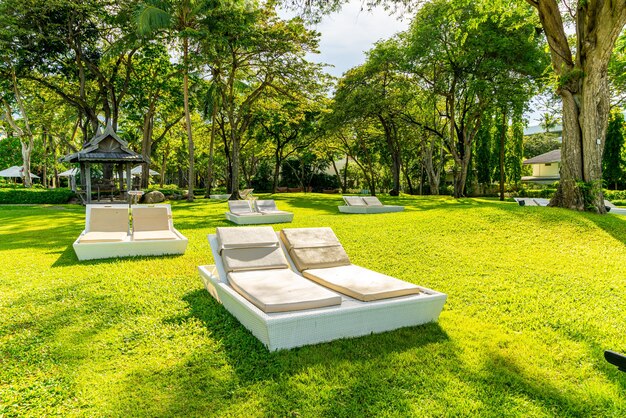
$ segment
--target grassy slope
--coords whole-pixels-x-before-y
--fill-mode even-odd
[[[224,202],[174,203],[174,223],[190,240],[185,256],[77,262],[71,244],[84,226],[82,207],[0,207],[0,397],[0,416],[76,415],[81,416],[408,416],[476,415],[489,416],[626,416],[626,376],[603,361],[604,348],[626,350],[626,218],[613,215],[599,216],[485,200],[438,198],[400,198],[383,200],[406,205],[404,213],[373,215],[345,215],[337,213],[338,195],[279,195],[278,207],[296,212],[292,227],[329,226],[334,229],[354,262],[449,294],[439,323],[271,354],[203,289],[195,266],[212,262],[205,236],[223,225]]]

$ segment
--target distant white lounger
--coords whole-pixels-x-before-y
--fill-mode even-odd
[[[358,196],[344,196],[343,198],[346,204],[343,206],[339,206],[339,211],[343,213],[359,213],[363,214],[378,213],[399,212],[404,210],[404,206],[383,205],[376,196],[368,196],[364,197]]]
[[[514,198],[514,199],[519,205],[520,206],[545,206],[549,203],[549,199],[528,198]]]
[[[419,325],[437,320],[446,300],[445,294],[421,287],[370,271],[365,275],[358,271],[366,280],[353,286],[359,292],[379,294],[370,301],[364,301],[306,279],[296,271],[292,260],[270,227],[253,228],[218,228],[217,235],[209,235],[209,241],[216,265],[199,266],[199,272],[208,291],[271,351],[388,331],[403,327]],[[328,265],[330,270],[334,264],[331,250],[320,247],[320,251],[314,254],[324,259],[319,265]],[[380,292],[381,284],[389,279],[388,290],[395,286],[402,294],[394,295],[390,293],[384,295]],[[299,262],[311,251],[298,251]],[[290,306],[292,298],[301,305]],[[253,265],[253,270],[237,272]],[[285,258],[290,268],[284,268]],[[375,276],[374,280],[369,280],[370,273]],[[314,297],[311,302],[305,297]],[[310,245],[320,244],[319,240]],[[291,296],[291,288],[296,289]]]
[[[119,257],[163,255],[170,254],[184,254],[188,241],[182,234],[173,227],[170,205],[133,205],[131,208],[133,223],[132,233],[129,227],[129,213],[127,205],[86,205],[86,228],[72,245],[79,260],[86,260]]]
[[[248,200],[237,200],[235,201],[228,201],[229,211],[225,215],[227,220],[237,224],[266,224],[292,222],[294,214],[290,212],[278,210],[274,200],[258,200],[254,201]]]

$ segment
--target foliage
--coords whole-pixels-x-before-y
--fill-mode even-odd
[[[0,204],[65,204],[75,195],[71,190],[61,188],[57,189],[46,189],[34,188],[28,189],[0,188]]]
[[[527,159],[561,148],[561,142],[557,140],[557,135],[553,134],[537,134],[535,135],[525,137],[523,142],[524,156]]]
[[[623,184],[624,178],[624,164],[626,164],[626,160],[624,156],[624,127],[625,129],[624,115],[619,110],[611,113],[609,120],[603,154],[602,160],[603,178],[607,186],[612,186],[616,188],[618,182]]]
[[[227,203],[199,199],[196,203],[176,202],[172,204],[174,226],[190,240],[184,256],[144,257],[78,262],[71,245],[84,227],[84,208],[77,206],[47,207],[0,207],[0,294],[3,298],[0,313],[0,414],[7,416],[287,416],[563,416],[623,416],[626,409],[626,375],[603,361],[603,349],[624,350],[623,302],[626,298],[626,284],[614,278],[626,276],[626,221],[618,215],[599,216],[551,208],[520,207],[515,203],[481,199],[380,197],[385,204],[403,204],[407,209],[399,214],[339,215],[340,196],[283,194],[274,196],[280,208],[296,213],[291,227],[330,226],[336,233],[353,263],[448,294],[439,323],[271,353],[206,291],[197,273],[197,266],[213,263],[205,236],[230,223],[224,219]]]

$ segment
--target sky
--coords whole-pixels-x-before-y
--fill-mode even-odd
[[[351,0],[349,4],[344,5],[341,10],[332,14],[325,16],[320,23],[311,27],[321,33],[319,49],[320,54],[309,54],[308,59],[314,62],[333,65],[325,70],[330,74],[339,78],[349,69],[364,63],[366,58],[365,53],[372,48],[378,40],[387,39],[399,32],[406,30],[410,24],[410,17],[402,17],[398,15],[391,15],[381,7],[376,8],[370,11],[362,7],[362,0]],[[531,112],[524,116],[529,120],[529,125],[534,125],[539,123],[540,114]]]
[[[362,10],[360,0],[354,0],[342,7],[340,11],[324,17],[321,23],[313,28],[321,33],[320,48],[320,54],[316,54],[309,57],[312,61],[334,65],[326,71],[330,74],[339,77],[349,69],[365,62],[365,52],[371,49],[378,40],[387,39],[399,32],[406,30],[410,23],[409,19],[400,20],[397,16],[391,16],[380,7],[370,11],[366,9]]]

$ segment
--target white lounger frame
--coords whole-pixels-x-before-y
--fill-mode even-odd
[[[268,224],[292,222],[294,215],[292,212],[276,213],[267,213],[255,212],[248,214],[240,214],[242,215],[235,214],[230,211],[225,213],[226,219],[236,224],[241,225]],[[250,206],[252,201],[248,201]],[[250,209],[254,209],[251,205]]]
[[[174,240],[151,240],[133,241],[130,233],[123,241],[111,242],[79,243],[82,236],[87,233],[89,224],[91,207],[115,207],[128,209],[128,205],[86,205],[86,228],[80,235],[73,244],[74,250],[79,260],[86,260],[136,256],[148,256],[167,255],[184,254],[188,243],[187,238],[174,228],[171,215],[171,209],[170,205],[134,205],[131,207],[144,207],[151,206],[166,207],[169,218],[169,223],[170,229],[178,238]]]
[[[353,206],[348,204],[344,197],[345,205],[337,207],[339,208],[340,213],[363,214],[384,213],[399,212],[403,211],[405,207],[401,206],[387,205],[379,206],[357,205]]]
[[[216,264],[197,267],[208,292],[229,311],[245,327],[271,351],[286,349],[344,338],[355,337],[388,331],[404,327],[414,326],[437,321],[448,295],[429,289],[420,287],[423,293],[401,297],[369,302],[364,302],[342,295],[342,304],[338,306],[280,313],[265,313],[244,298],[230,286],[219,255],[216,235],[210,234],[209,241]],[[287,252],[284,251],[292,266],[292,270],[297,272]]]

